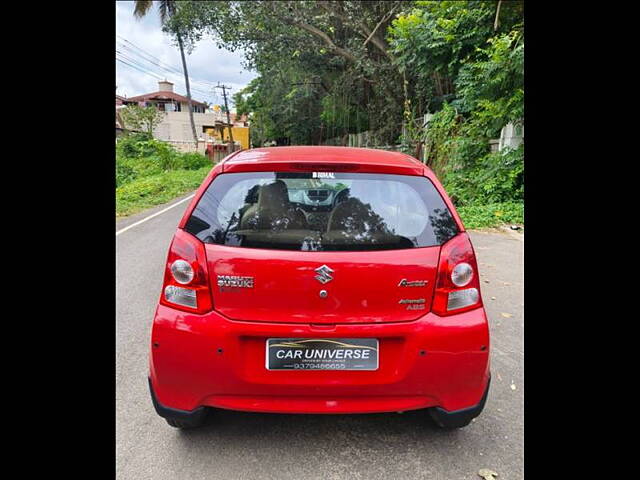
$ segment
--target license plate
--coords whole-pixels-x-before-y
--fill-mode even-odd
[[[266,343],[266,369],[271,370],[365,370],[371,371],[378,369],[378,340],[369,338],[342,338],[320,339],[298,338],[269,338]]]

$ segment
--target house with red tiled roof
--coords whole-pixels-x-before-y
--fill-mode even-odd
[[[122,108],[128,105],[153,106],[164,113],[164,118],[154,130],[154,138],[172,143],[179,148],[191,148],[194,142],[190,123],[187,97],[174,92],[172,83],[165,80],[158,82],[158,91],[130,97],[116,97],[117,108]],[[197,135],[202,142],[214,141],[214,137],[209,134],[222,124],[226,124],[226,115],[221,111],[215,111],[208,108],[207,104],[192,98],[193,117]],[[236,113],[230,113],[231,121],[235,132],[236,128],[246,129],[245,135],[237,135],[242,139],[240,143],[243,148],[248,148],[248,125],[246,115],[236,119]],[[118,101],[122,101],[122,106],[118,106]]]
[[[161,111],[166,112],[188,112],[188,97],[173,92],[173,83],[166,81],[158,81],[159,90],[155,92],[145,94],[127,98],[123,102],[125,105],[136,104],[143,106],[153,105]],[[207,105],[192,98],[192,107],[194,113],[205,113]]]

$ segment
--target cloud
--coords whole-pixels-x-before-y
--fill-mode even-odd
[[[162,31],[156,4],[141,20],[133,17],[134,2],[116,2],[116,50],[120,52],[120,58],[145,70],[145,73],[116,61],[116,78],[117,94],[129,97],[157,91],[158,75],[174,83],[174,91],[184,95],[186,91],[179,50],[170,37]],[[221,90],[212,88],[219,82],[232,87],[231,94],[245,87],[257,74],[241,67],[242,51],[232,52],[217,47],[211,38],[207,38],[200,41],[186,59],[194,99],[219,104],[223,103]],[[157,59],[147,58],[152,62],[170,66],[172,71],[165,71],[159,66],[142,59],[137,53],[136,46]]]

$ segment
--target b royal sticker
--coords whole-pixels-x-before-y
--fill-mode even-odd
[[[327,179],[333,179],[336,177],[335,176],[334,172],[313,172],[312,177],[312,178]]]

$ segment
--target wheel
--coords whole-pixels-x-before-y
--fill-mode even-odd
[[[171,426],[175,428],[184,429],[189,429],[199,427],[206,423],[207,416],[208,418],[209,408],[201,407],[191,412],[188,416],[178,417],[175,416],[165,417],[166,422]]]
[[[456,416],[450,415],[443,415],[439,409],[435,408],[430,408],[429,413],[431,417],[437,426],[442,429],[449,430],[465,427],[465,426],[469,425],[474,417],[473,416],[463,415]]]
[[[187,420],[171,418],[165,418],[166,422],[172,427],[182,429],[189,429],[198,427],[204,424],[205,417],[203,415],[199,418],[191,420]]]

